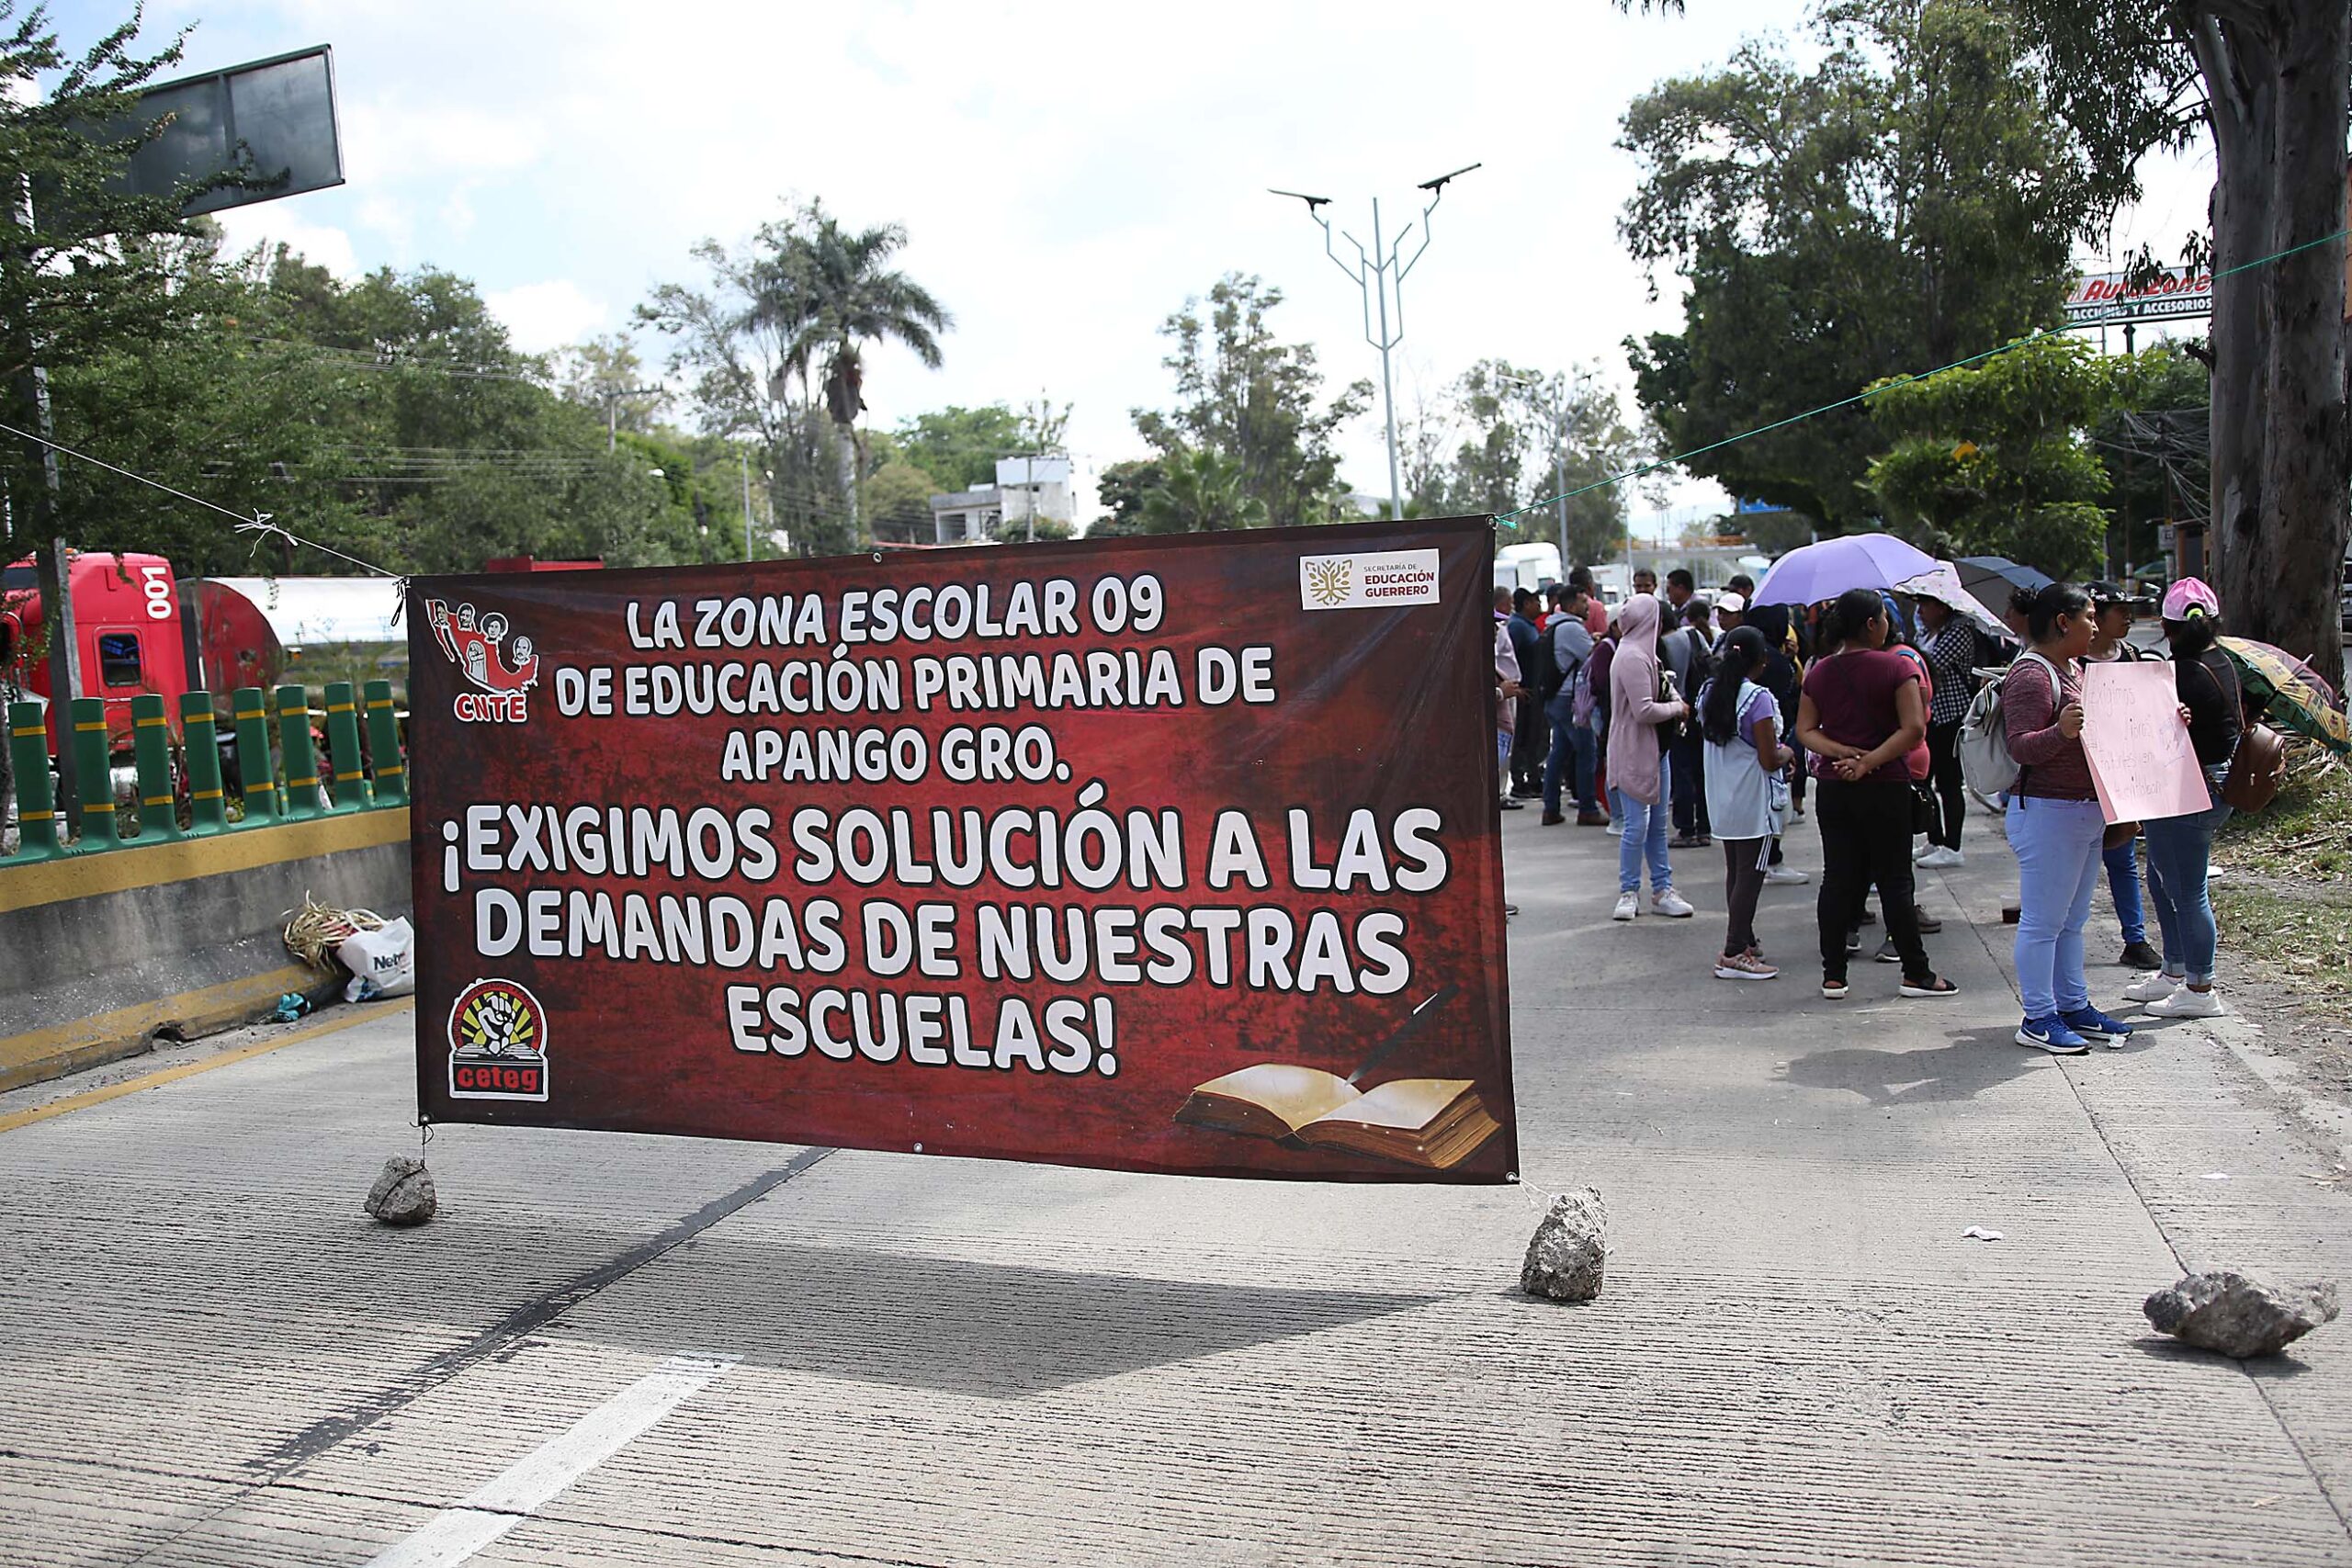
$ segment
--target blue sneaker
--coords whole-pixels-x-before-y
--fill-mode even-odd
[[[2040,1018],[2026,1018],[2012,1037],[2018,1045],[2041,1050],[2052,1055],[2075,1055],[2087,1054],[2088,1043],[2056,1014]]]
[[[2132,1026],[2101,1012],[2092,1006],[2062,1013],[2061,1019],[2064,1026],[2086,1039],[2103,1043],[2111,1049],[2120,1049],[2132,1033]]]

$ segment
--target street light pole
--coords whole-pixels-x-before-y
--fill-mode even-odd
[[[1419,185],[1430,197],[1420,217],[1421,238],[1408,257],[1404,253],[1414,224],[1407,223],[1390,243],[1384,234],[1377,197],[1372,201],[1374,241],[1370,252],[1350,232],[1338,231],[1353,247],[1357,259],[1352,265],[1337,256],[1332,224],[1318,210],[1331,199],[1282,189],[1271,193],[1306,201],[1311,218],[1325,231],[1327,254],[1344,275],[1358,285],[1363,302],[1365,339],[1380,353],[1392,517],[1402,518],[1401,485],[1391,360],[1392,350],[1402,342],[1405,328],[1400,286],[1430,245],[1431,217],[1447,183],[1483,165],[1475,164]]]

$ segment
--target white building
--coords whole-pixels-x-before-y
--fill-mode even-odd
[[[1076,521],[1072,463],[1068,457],[1042,455],[997,459],[994,485],[930,497],[936,544],[945,545],[973,544],[1024,537],[1032,522],[1058,524],[1066,530]]]

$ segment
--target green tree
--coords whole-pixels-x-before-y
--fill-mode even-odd
[[[1581,491],[1568,499],[1565,556],[1569,564],[1604,559],[1623,542],[1625,514],[1624,486],[1600,482],[1638,465],[1645,446],[1623,422],[1616,396],[1596,386],[1590,372],[1544,374],[1496,358],[1478,362],[1450,386],[1434,408],[1421,407],[1406,431],[1408,514],[1436,515],[1510,513],[1569,491]],[[1560,507],[1547,504],[1515,519],[1522,538],[1559,541]]]
[[[1641,163],[1643,181],[1622,218],[1621,233],[1638,260],[1674,266],[1689,283],[1683,331],[1629,344],[1639,399],[1675,451],[1691,451],[1847,398],[1890,371],[1943,365],[2057,321],[2070,272],[2069,244],[2095,201],[2084,156],[2040,107],[2041,80],[2006,13],[1973,0],[1829,0],[1814,13],[1822,58],[1802,66],[1780,48],[1750,41],[1719,73],[1666,82],[1633,102],[1619,142]],[[1861,481],[1878,439],[1863,409],[1821,415],[1695,457],[1686,466],[1745,497],[1786,504],[1838,530],[1868,522],[1872,502]]]
[[[1140,504],[1141,533],[1166,534],[1265,527],[1271,523],[1266,503],[1248,492],[1244,466],[1238,460],[1204,448],[1179,448],[1162,456],[1158,481],[1143,493]]]
[[[1022,415],[1001,402],[973,408],[955,406],[918,414],[901,422],[896,433],[896,443],[907,460],[939,479],[943,490],[961,491],[994,483],[996,459],[1025,450],[1027,431]]]
[[[757,455],[749,466],[778,523],[802,555],[840,553],[858,541],[828,418],[802,373],[797,328],[767,308],[763,297],[769,265],[786,246],[798,243],[789,219],[764,224],[750,243],[734,251],[706,239],[690,251],[707,275],[702,288],[673,283],[660,285],[636,312],[636,319],[671,340],[666,369],[683,379],[702,431],[717,439],[746,439]]]
[[[1212,453],[1238,466],[1240,491],[1279,525],[1333,521],[1335,498],[1341,489],[1332,438],[1339,428],[1370,405],[1371,383],[1353,381],[1327,404],[1320,401],[1323,381],[1312,345],[1279,342],[1266,320],[1283,297],[1253,276],[1229,273],[1210,289],[1205,314],[1197,298],[1167,319],[1160,331],[1176,344],[1163,364],[1175,373],[1179,403],[1172,412],[1132,411],[1137,431],[1165,457],[1190,451]]]
[[[1880,382],[1871,407],[1878,424],[1895,439],[1893,447],[1870,464],[1867,481],[1889,524],[1934,542],[1941,554],[2002,555],[2064,579],[2096,575],[2100,570],[2108,517],[2098,500],[2110,488],[2108,472],[2086,436],[2091,423],[2116,404],[2122,378],[2088,344],[2054,334],[2041,337],[1969,368]]]
[[[760,309],[790,332],[786,363],[806,384],[813,368],[821,367],[825,407],[834,429],[845,491],[850,502],[851,545],[856,541],[856,422],[866,407],[863,398],[864,356],[867,344],[895,342],[909,349],[929,368],[943,363],[936,336],[952,327],[952,319],[929,292],[888,263],[906,243],[906,231],[895,222],[851,231],[813,200],[793,216],[783,237],[760,267]]]
[[[861,412],[865,350],[875,342],[898,342],[931,367],[941,363],[936,337],[952,321],[929,293],[888,263],[905,243],[905,231],[895,224],[852,231],[813,201],[760,227],[750,244],[734,253],[707,239],[692,252],[709,274],[705,288],[662,284],[638,310],[638,320],[672,338],[671,373],[691,377],[692,398],[706,426],[722,434],[753,434],[764,450],[775,504],[802,555],[835,554],[855,548],[862,538],[854,502],[860,468],[854,423]]]
[[[932,543],[935,536],[930,497],[944,488],[928,471],[901,457],[892,457],[864,480],[864,513],[871,535],[876,540],[903,543]]]
[[[1103,513],[1090,524],[1086,536],[1095,538],[1129,536],[1145,532],[1144,511],[1147,495],[1161,482],[1164,471],[1159,459],[1130,459],[1107,464],[1098,474],[1097,492]]]

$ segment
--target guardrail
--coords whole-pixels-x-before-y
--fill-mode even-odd
[[[122,819],[112,782],[103,700],[74,698],[61,716],[61,740],[74,747],[78,776],[87,782],[76,814],[79,831],[69,840],[54,796],[44,705],[26,701],[8,704],[8,738],[18,801],[19,849],[0,865],[48,861],[408,804],[407,780],[390,682],[376,679],[356,693],[351,682],[333,682],[324,688],[325,756],[312,739],[308,690],[300,685],[240,688],[232,694],[241,812],[232,818],[221,773],[212,694],[194,690],[181,697],[182,760],[175,769],[164,698],[150,693],[132,699],[136,829]],[[278,728],[280,759],[272,757],[272,719]],[[368,739],[363,747],[360,716],[364,706]]]

